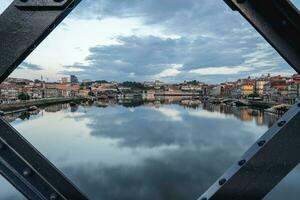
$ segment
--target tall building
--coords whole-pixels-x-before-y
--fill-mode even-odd
[[[268,82],[269,78],[265,77],[264,78],[263,76],[255,80],[255,84],[254,93],[256,93],[260,95],[261,97],[264,93],[264,87],[269,81]]]
[[[79,82],[77,77],[75,75],[71,75],[70,78],[70,82],[73,83],[78,83]]]
[[[249,79],[245,79],[247,80],[243,80],[241,87],[241,91],[243,96],[247,96],[253,94],[254,92],[254,81],[253,81]]]
[[[63,82],[61,83],[68,83],[68,77],[62,77],[61,81]]]

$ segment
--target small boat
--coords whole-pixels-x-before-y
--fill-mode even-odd
[[[70,106],[72,107],[77,106],[77,103],[75,102],[70,102]]]
[[[38,107],[36,106],[30,106],[28,109],[28,111],[34,111],[38,110]]]
[[[291,107],[291,105],[285,104],[279,104],[281,105],[277,105],[272,107],[268,109],[265,110],[268,112],[269,112],[282,115],[283,114],[288,111]]]
[[[248,102],[243,100],[239,100],[232,102],[233,104],[234,105],[238,107],[249,106]]]
[[[93,103],[95,104],[94,105],[98,107],[105,108],[109,106],[109,102],[97,101]]]

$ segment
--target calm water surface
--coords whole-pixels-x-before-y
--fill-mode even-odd
[[[15,128],[19,131],[45,155],[52,162],[61,170],[92,200],[195,200],[237,160],[277,119],[277,116],[266,114],[256,110],[204,104],[196,104],[192,102],[181,102],[181,104],[170,104],[148,103],[137,106],[133,104],[120,105],[108,104],[97,104],[102,107],[81,105],[72,108],[68,105],[58,105],[47,107],[32,115],[10,116],[6,117]],[[267,199],[282,199],[286,188],[292,187],[298,174],[296,170],[293,176],[289,176]],[[1,188],[0,199],[24,199],[10,186],[0,179]],[[297,189],[295,189],[295,198],[297,197]]]

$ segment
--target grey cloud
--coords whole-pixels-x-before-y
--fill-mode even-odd
[[[181,72],[178,76],[172,77],[175,81],[180,81],[188,79],[204,79],[204,81],[210,81],[208,76],[190,73],[191,70],[210,67],[234,67],[239,66],[248,67],[251,69],[244,74],[240,73],[236,76],[247,75],[258,72],[275,71],[282,71],[284,66],[288,72],[287,65],[269,45],[264,43],[262,39],[255,37],[251,37],[247,39],[233,35],[229,38],[223,39],[199,36],[193,39],[186,37],[182,37],[177,39],[163,38],[152,36],[136,37],[138,36],[123,37],[119,37],[120,44],[107,46],[97,46],[90,49],[90,55],[85,59],[90,64],[86,66],[76,62],[73,66],[69,66],[65,68],[71,67],[81,69],[80,72],[66,70],[62,73],[74,73],[82,77],[88,77],[96,79],[105,79],[122,81],[127,80],[145,80],[152,79],[158,74],[176,64],[183,65],[183,68],[177,69]],[[235,78],[235,75],[220,76],[220,79]]]
[[[141,164],[129,166],[125,165],[110,167],[101,164],[97,165],[86,165],[75,167],[69,167],[63,170],[87,195],[88,193],[90,199],[105,200],[154,200],[193,200],[198,198],[223,172],[230,165],[233,158],[223,152],[218,153],[217,151],[201,153],[197,150],[178,150],[180,151],[167,152],[160,158],[145,159]],[[213,164],[217,162],[219,164]]]
[[[138,0],[126,0],[122,1],[116,0],[85,0],[73,14],[72,17],[79,18],[107,18],[111,17],[126,18],[130,17],[141,20],[145,26],[159,26],[166,35],[178,35],[179,39],[168,39],[151,36],[139,36],[119,37],[120,45],[100,46],[96,46],[90,49],[90,56],[86,58],[90,64],[86,66],[75,64],[74,67],[83,70],[79,72],[69,70],[61,72],[67,74],[76,74],[84,78],[105,79],[122,81],[127,80],[153,80],[160,73],[167,69],[170,69],[172,64],[182,64],[184,68],[178,69],[181,72],[170,77],[166,77],[162,80],[173,82],[189,79],[198,79],[209,82],[217,82],[227,80],[232,80],[250,75],[259,75],[259,73],[277,73],[281,72],[292,73],[294,72],[286,63],[238,13],[230,10],[223,0],[146,0],[142,1]],[[240,66],[250,68],[250,70],[236,74],[220,75],[200,75],[188,71],[199,68],[214,67],[224,67],[236,67]]]
[[[24,62],[18,67],[21,69],[31,70],[38,71],[43,69],[41,66],[34,64],[26,62]]]
[[[256,139],[251,130],[248,129],[237,120],[233,118],[208,120],[204,117],[198,118],[188,116],[188,112],[173,105],[163,107],[173,110],[177,110],[184,120],[181,124],[167,118],[158,111],[150,107],[135,108],[134,112],[118,107],[101,108],[93,110],[89,110],[83,115],[76,117],[77,121],[89,119],[92,136],[108,138],[120,141],[120,146],[133,149],[144,148],[158,148],[165,145],[178,146],[178,148],[163,150],[158,158],[146,158],[137,163],[130,165],[125,164],[112,166],[107,166],[101,163],[97,164],[85,164],[62,168],[66,175],[80,187],[91,199],[104,200],[153,200],[191,200],[196,199],[215,181],[223,174],[226,169],[239,159],[240,154],[246,150]],[[299,169],[297,169],[271,193],[266,199],[278,200],[288,196],[292,200],[298,199],[297,181],[299,176]],[[217,131],[213,128],[217,122],[219,127]],[[213,108],[205,107],[209,111]],[[122,125],[115,125],[116,121]],[[229,111],[224,110],[229,115]]]
[[[97,165],[90,165],[72,166],[62,169],[88,196],[92,200],[154,200],[195,200],[220,177],[229,166],[236,161],[236,158],[223,149],[215,149],[214,151],[208,152],[201,152],[197,150],[182,150],[171,152],[167,152],[159,159],[146,159],[140,165],[128,166],[121,165],[119,166],[109,167],[101,164]],[[296,200],[299,198],[298,181],[300,174],[299,168],[295,170],[266,197],[265,200],[279,200],[287,198],[290,200]]]
[[[163,109],[156,109],[153,107],[137,107],[134,112],[130,112],[126,109],[114,108],[110,108],[92,111],[87,112],[85,115],[77,118],[79,120],[88,118],[90,122],[89,126],[91,129],[91,135],[97,137],[104,137],[118,140],[120,146],[125,147],[137,148],[140,147],[155,148],[163,146],[176,145],[182,148],[186,148],[192,145],[211,148],[212,147],[221,145],[222,146],[233,151],[239,148],[243,149],[250,144],[249,141],[254,141],[255,139],[251,133],[235,118],[223,119],[215,119],[215,122],[209,118],[202,117],[200,118],[190,115],[187,110],[179,109],[178,105],[172,106],[164,106]],[[216,122],[220,128],[219,127],[218,132],[211,132],[214,128]],[[228,134],[227,130],[230,130],[232,126],[237,127]],[[233,144],[237,136],[241,141]],[[174,117],[167,117],[163,113],[174,115]],[[114,124],[114,132],[111,131],[112,124]],[[175,119],[183,119],[183,121],[178,121]],[[209,137],[205,137],[207,133],[209,133]],[[124,125],[127,131],[124,132]],[[247,142],[245,143],[241,143],[242,140]],[[156,129],[153,129],[153,125],[155,125]],[[190,130],[187,135],[186,130]]]
[[[15,194],[17,195],[12,195],[4,197],[4,199],[2,200],[24,200],[24,198],[21,194],[19,195]]]
[[[230,32],[234,28],[240,28],[243,23],[242,18],[236,13],[230,10],[223,0],[216,0],[212,1],[206,0],[148,0],[141,1],[137,0],[127,0],[123,1],[115,0],[101,0],[97,1],[91,0],[85,0],[73,15],[77,17],[95,18],[112,17],[136,17],[142,19],[145,24],[154,25],[161,25],[173,33],[194,33],[198,34],[209,33],[214,33],[220,35],[224,32]]]
[[[178,113],[186,120],[181,123],[170,120],[155,109],[145,107],[141,108],[136,108],[133,113],[126,109],[111,107],[104,109],[88,110],[84,116],[78,116],[77,120],[84,120],[89,119],[92,132],[91,134],[96,137],[110,138],[120,142],[121,147],[128,147],[132,149],[147,148],[159,148],[160,146],[171,145],[178,146],[178,148],[164,150],[157,158],[146,158],[137,163],[130,165],[125,164],[113,166],[107,166],[101,163],[97,164],[84,164],[80,166],[70,166],[62,170],[92,199],[102,200],[115,200],[119,199],[126,200],[170,200],[191,200],[196,199],[215,181],[219,178],[230,165],[238,160],[239,154],[244,151],[255,139],[248,129],[242,128],[241,123],[237,119],[216,120],[201,118],[189,117],[186,111],[175,106],[165,106],[164,108],[176,110],[182,110]],[[219,127],[217,132],[211,131],[217,122]],[[116,121],[121,122],[121,127],[113,123]],[[229,123],[234,129],[227,126]],[[203,129],[203,123],[207,128]],[[143,124],[142,128],[139,124]],[[157,126],[153,129],[153,125]]]
[[[291,1],[299,10],[300,6],[300,0],[291,0]]]
[[[162,107],[177,111],[185,121],[179,123],[170,119],[154,108],[144,107],[135,108],[134,112],[124,108],[116,107],[100,108],[96,109],[86,107],[83,115],[76,115],[71,118],[88,121],[93,136],[108,138],[121,141],[120,145],[131,149],[155,148],[166,145],[172,145],[177,148],[168,148],[161,150],[159,156],[142,158],[136,163],[112,165],[105,165],[95,153],[95,158],[98,162],[77,164],[57,167],[92,200],[192,200],[196,199],[234,163],[239,159],[241,153],[245,151],[256,139],[260,130],[251,130],[244,124],[233,118],[207,120],[205,117],[199,118],[189,116],[187,111],[201,111],[201,109],[189,110],[182,109],[175,105],[167,105]],[[279,186],[267,199],[278,200],[285,198],[292,200],[296,200],[300,197],[297,185],[299,178],[299,168],[283,182]],[[119,126],[115,124],[116,120],[124,124]],[[215,110],[209,107],[204,107],[209,111]],[[22,199],[16,196],[9,199]],[[155,129],[163,129],[157,133]],[[225,114],[231,112],[224,110]],[[219,128],[215,129],[217,123]]]

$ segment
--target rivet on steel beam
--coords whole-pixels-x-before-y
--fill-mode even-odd
[[[237,0],[237,3],[242,3],[246,2],[246,0]]]
[[[52,30],[54,30],[55,29],[57,25],[56,24],[52,24],[50,28]]]
[[[287,26],[287,24],[288,24],[286,20],[282,20],[281,23],[282,26]]]
[[[225,184],[227,180],[224,178],[220,180],[219,181],[219,185],[221,186]]]
[[[23,175],[24,177],[28,177],[32,175],[32,170],[29,168],[27,168],[23,170]]]
[[[281,127],[285,125],[286,123],[286,121],[280,121],[278,124],[279,127]]]
[[[257,143],[259,147],[263,146],[266,142],[265,140],[262,140]]]
[[[238,163],[239,166],[241,166],[245,164],[246,162],[246,160],[242,159],[244,160],[240,160]]]
[[[50,195],[50,200],[57,200],[58,197],[57,194],[54,193]]]

